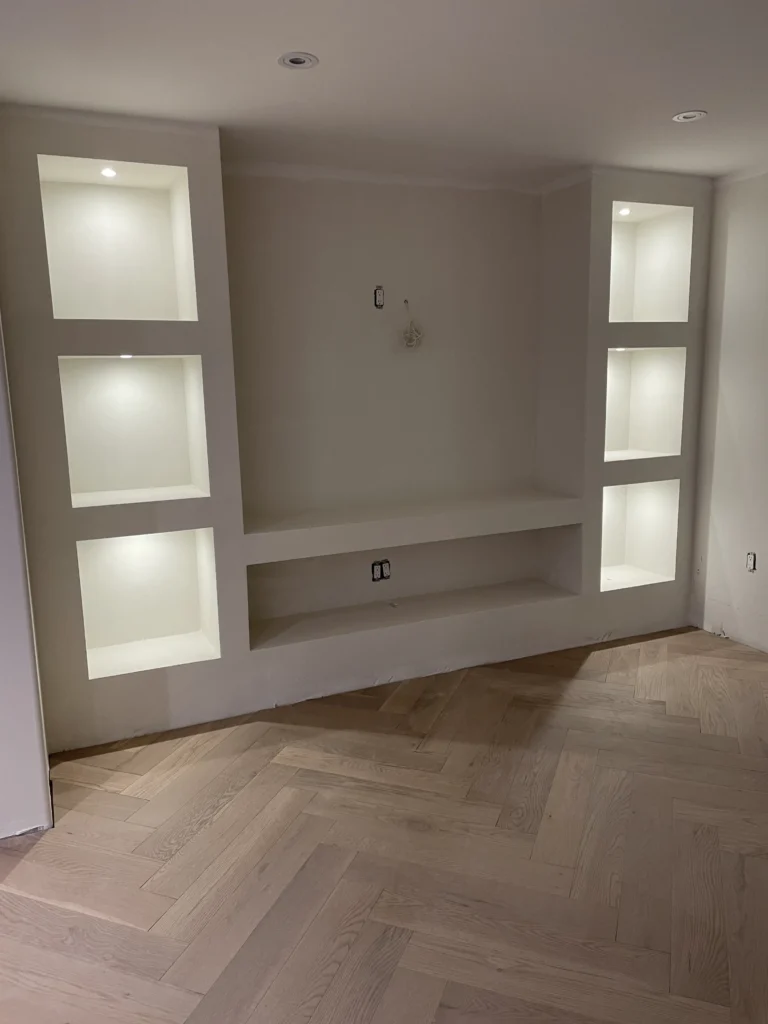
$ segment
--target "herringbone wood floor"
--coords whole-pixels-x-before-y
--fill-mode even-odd
[[[768,1008],[768,656],[701,632],[579,650],[360,691],[183,733],[79,753],[53,765],[57,828],[45,835],[0,843],[0,1021],[16,1024],[431,1024],[591,1024],[726,1024],[766,1024]]]

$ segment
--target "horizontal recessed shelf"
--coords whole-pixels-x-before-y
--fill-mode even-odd
[[[627,449],[621,450],[605,451],[605,461],[608,462],[654,458],[661,458],[672,457],[680,453],[672,452],[665,452],[637,449]]]
[[[462,589],[436,594],[418,596],[258,621],[251,626],[251,649],[261,649],[340,636],[345,634],[377,630],[407,625],[427,620],[484,612],[523,605],[542,603],[574,596],[571,592],[540,580],[526,580],[488,586]]]
[[[75,508],[84,507],[178,500],[209,497],[209,491],[193,485],[175,485],[175,486],[87,492],[72,494],[72,503]]]
[[[601,590],[605,592],[673,581],[675,577],[652,572],[633,565],[615,565],[601,569]]]
[[[408,506],[384,507],[288,517],[271,521],[252,519],[246,528],[246,562],[252,565],[294,559],[474,537],[578,524],[583,520],[582,501],[578,498],[556,494],[532,487],[518,489],[504,496]]]
[[[220,657],[218,649],[202,631],[130,642],[87,650],[89,679],[101,678],[215,659]]]

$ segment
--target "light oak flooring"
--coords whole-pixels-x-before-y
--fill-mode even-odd
[[[54,759],[55,828],[46,834],[0,842],[0,1023],[5,1024],[517,1024],[767,1024],[768,1014],[768,656],[695,630],[452,673],[341,695],[207,727]]]

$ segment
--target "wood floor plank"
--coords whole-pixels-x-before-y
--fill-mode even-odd
[[[326,837],[330,824],[327,820],[300,815],[224,903],[216,914],[194,939],[164,977],[167,982],[203,994],[209,991],[247,939]]]
[[[206,828],[200,820],[197,831],[178,850],[171,858],[160,865],[145,887],[151,891],[175,898],[181,897],[218,858],[227,853],[246,828],[253,826],[254,820],[291,780],[294,770],[283,766],[269,764],[248,783],[220,812]],[[144,843],[142,848],[156,848],[156,842]],[[262,827],[260,821],[255,827]],[[184,831],[188,831],[186,821]]]
[[[471,781],[488,760],[489,752],[493,746],[493,732],[499,721],[503,719],[511,699],[510,692],[483,686],[483,675],[480,670],[470,670],[465,677],[463,688],[466,699],[463,716],[453,735],[443,770],[446,774],[455,778],[465,778]]]
[[[407,729],[409,734],[421,737],[426,736],[431,730],[451,698],[463,681],[467,670],[459,670],[428,677],[427,685],[423,688],[407,714]]]
[[[667,689],[666,685],[668,652],[666,639],[650,642],[640,645],[634,694],[636,699],[654,701],[667,701]]]
[[[513,921],[532,930],[552,930],[561,935],[576,939],[613,940],[616,932],[617,913],[614,908],[584,903],[579,904],[565,897],[552,895],[513,883],[502,883],[489,879],[432,868],[378,855],[357,854],[347,872],[347,877],[363,881],[376,881],[389,891],[407,897],[416,892],[420,901],[426,896],[439,899],[445,897],[463,905],[481,904],[484,912],[501,921]]]
[[[721,856],[721,865],[730,971],[731,1011],[733,1024],[765,1024],[768,1012],[768,918],[765,913],[768,902],[768,860],[724,852]]]
[[[129,819],[134,823],[146,825],[155,828],[165,823],[238,760],[269,728],[265,723],[254,722],[236,727],[201,758],[194,761],[173,775],[169,782],[137,812]]]
[[[456,800],[435,794],[420,793],[407,788],[357,780],[346,777],[300,769],[291,781],[291,785],[311,792],[326,793],[330,792],[341,795],[360,806],[367,804],[374,814],[380,809],[391,809],[418,816],[434,816],[495,826],[499,808],[490,805],[463,800]]]
[[[8,841],[0,841],[0,853],[23,860],[27,864],[53,868],[79,883],[108,883],[112,881],[127,886],[139,887],[156,872],[159,863],[151,859],[114,851],[79,842],[76,838],[59,832],[55,829],[41,835],[22,837]]]
[[[32,862],[0,853],[0,891],[15,893],[62,907],[78,909],[106,919],[144,929],[150,928],[173,904],[170,899],[107,879],[92,876],[82,877],[55,867]]]
[[[642,765],[645,761],[673,767],[679,765],[692,765],[741,773],[768,774],[768,759],[760,757],[750,757],[734,752],[673,743],[631,739],[570,730],[565,747],[594,747],[606,753],[615,751],[624,755],[628,760],[634,758],[637,763]]]
[[[534,734],[521,760],[510,787],[502,810],[498,818],[498,826],[528,833],[537,833],[540,824],[565,740],[567,731],[556,727],[539,729]]]
[[[698,680],[700,707],[700,719],[702,734],[726,735],[738,738],[738,730],[731,683],[728,672],[721,663],[704,658],[699,660],[698,671]]]
[[[286,786],[239,832],[227,847],[194,880],[154,926],[154,932],[189,941],[207,924],[258,862],[298,816],[311,798],[310,794]]]
[[[693,655],[668,660],[667,666],[666,687],[667,696],[666,705],[668,714],[678,716],[692,718],[698,720],[701,712],[700,690],[697,669],[697,658]]]
[[[66,1016],[60,1019],[79,1023],[83,1019],[98,1019],[116,1024],[184,1024],[200,997],[162,983],[51,951],[20,945],[0,933],[0,992],[12,988],[55,1000]]]
[[[483,760],[474,770],[472,784],[467,794],[468,799],[502,805],[505,801],[512,781],[539,720],[538,709],[511,706],[494,731]]]
[[[339,819],[329,833],[329,840],[361,852],[376,853],[384,857],[394,857],[433,868],[480,876],[506,882],[510,882],[560,895],[568,895],[572,878],[571,869],[515,857],[506,843],[483,837],[461,836],[439,829],[429,833],[358,816]]]
[[[23,945],[59,953],[140,976],[159,980],[184,950],[184,944],[172,939],[148,934],[136,928],[116,923],[68,908],[40,902],[13,892],[0,891],[0,934]]]
[[[671,993],[726,1006],[730,1004],[728,965],[717,830],[709,826],[677,820],[675,824],[675,850],[672,894],[671,967]]]
[[[66,761],[53,766],[50,774],[52,779],[73,783],[108,792],[121,793],[129,786],[140,780],[141,776],[125,772],[108,769],[74,761]]]
[[[401,960],[402,967],[493,992],[614,1024],[647,1024],[651,1020],[665,1024],[730,1024],[730,1012],[722,1007],[629,988],[623,981],[613,982],[603,978],[595,979],[590,975],[545,964],[532,965],[494,950],[476,948],[466,943],[415,934]]]
[[[372,919],[418,933],[462,941],[469,945],[497,950],[521,962],[543,963],[611,979],[623,979],[627,985],[659,992],[668,992],[670,983],[670,960],[668,954],[590,938],[561,936],[553,929],[521,920],[505,906],[439,892],[401,886],[397,893],[385,889],[373,910]]]
[[[386,713],[401,714],[407,714],[411,711],[428,684],[428,677],[421,677],[404,681],[398,684],[394,692],[390,694],[381,706],[381,710]]]
[[[446,768],[445,774],[406,768],[394,767],[371,760],[366,760],[326,753],[304,747],[286,746],[274,758],[275,763],[303,769],[337,775],[362,781],[368,781],[441,795],[458,800],[465,795],[469,786],[468,780],[452,776]]]
[[[257,1006],[250,1020],[250,1024],[296,1024],[309,1021],[368,918],[381,891],[378,885],[347,881],[342,878],[303,935]]]
[[[672,795],[666,780],[635,775],[625,844],[617,936],[619,942],[670,953],[671,945],[671,876],[674,857],[672,803]]]
[[[576,748],[562,751],[532,854],[533,859],[568,867],[575,866],[586,820],[592,782],[597,760],[597,751],[593,748],[582,749]]]
[[[179,777],[185,770],[199,761],[226,739],[233,732],[235,727],[223,727],[223,728],[186,737],[182,742],[173,748],[168,755],[124,791],[126,795],[140,798],[144,800],[150,800],[155,797],[167,786]]]
[[[311,1017],[311,1024],[336,1024],[340,1021],[369,1024],[378,1009],[410,937],[410,933],[401,929],[385,926],[377,922],[368,921],[363,928]]]
[[[55,831],[83,843],[104,849],[127,853],[132,852],[152,834],[152,830],[146,827],[127,823],[129,822],[54,806]]]
[[[445,987],[444,980],[398,968],[394,971],[370,1024],[402,1024],[406,1021],[410,1024],[433,1024]]]
[[[145,804],[144,800],[121,793],[117,794],[93,789],[67,782],[53,780],[52,788],[54,804],[61,808],[70,809],[118,820],[126,820]]]
[[[596,767],[593,782],[585,825],[576,861],[571,898],[614,907],[619,905],[624,865],[624,853],[630,814],[632,787],[630,773]]]
[[[465,985],[448,982],[434,1020],[434,1024],[505,1024],[509,1022],[528,1024],[596,1024],[595,1018],[548,1006],[538,1005],[528,1001]]]
[[[321,845],[311,856],[236,953],[190,1017],[187,1024],[244,1024],[250,1017],[296,946],[340,880],[349,861],[349,854],[335,846]]]

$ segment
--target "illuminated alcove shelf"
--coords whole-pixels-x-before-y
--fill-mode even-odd
[[[679,498],[679,480],[661,481],[604,487],[603,492],[601,591],[609,591],[672,581],[676,574],[677,533]]]
[[[688,322],[693,220],[693,208],[643,203],[614,202],[611,253],[610,297],[609,318],[610,322]]]
[[[77,548],[89,675],[91,679],[220,658],[216,578],[213,533],[211,529],[184,531],[79,541]]]
[[[209,496],[209,483],[202,373],[200,356],[155,357],[59,357],[59,370],[73,507],[169,500]]]
[[[187,168],[46,155],[39,155],[38,162],[53,313],[56,319],[197,320],[197,307]],[[106,170],[115,173],[108,178],[101,173]]]
[[[605,448],[605,462],[679,455],[681,451],[686,355],[685,348],[653,348],[625,349],[609,349],[607,361],[607,382]]]

